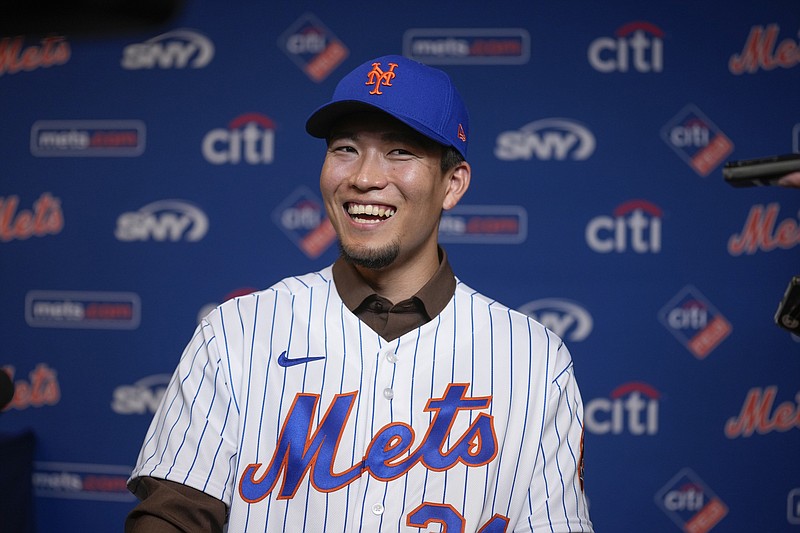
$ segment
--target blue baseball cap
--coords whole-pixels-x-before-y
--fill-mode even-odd
[[[448,75],[442,71],[399,55],[386,55],[363,63],[344,77],[336,87],[331,101],[315,110],[306,121],[306,131],[316,138],[326,138],[334,122],[346,115],[363,110],[378,110],[389,114],[423,135],[445,146],[453,146],[466,160],[469,130],[468,110]]]

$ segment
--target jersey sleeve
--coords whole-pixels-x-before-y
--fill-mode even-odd
[[[230,373],[218,347],[218,333],[208,320],[203,320],[196,329],[182,356],[150,425],[129,482],[131,485],[138,477],[147,476],[172,481],[198,489],[230,505],[236,463],[237,445],[236,438],[237,408],[230,381]]]
[[[556,533],[593,532],[583,485],[583,404],[573,371],[572,359],[567,348],[562,342],[557,348],[554,367],[542,423],[542,434],[531,481],[528,491],[528,507],[530,514],[517,523],[514,532],[549,531]]]

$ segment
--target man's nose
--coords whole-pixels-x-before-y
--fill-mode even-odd
[[[377,156],[373,155],[366,155],[363,158],[356,172],[353,177],[353,185],[361,190],[378,189],[383,188],[387,182],[387,177],[385,165],[381,162]]]

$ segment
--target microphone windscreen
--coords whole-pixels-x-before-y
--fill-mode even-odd
[[[4,409],[13,399],[15,387],[13,381],[6,371],[0,369],[0,410]]]

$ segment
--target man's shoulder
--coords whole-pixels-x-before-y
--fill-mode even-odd
[[[510,322],[523,323],[527,321],[532,330],[545,335],[558,344],[561,344],[561,338],[551,330],[540,322],[535,318],[523,312],[511,307],[472,288],[461,281],[457,279],[456,296],[461,297],[462,301],[468,301],[473,308],[477,306],[484,308],[495,317],[505,316]]]
[[[290,298],[278,298],[279,301],[290,301],[292,296],[299,296],[312,290],[332,284],[333,280],[331,267],[329,266],[321,270],[300,275],[288,276],[267,288],[254,291],[244,295],[234,297],[224,302],[216,308],[216,312],[224,312],[235,309],[240,313],[249,309],[254,309],[258,301],[278,295],[288,296]]]

